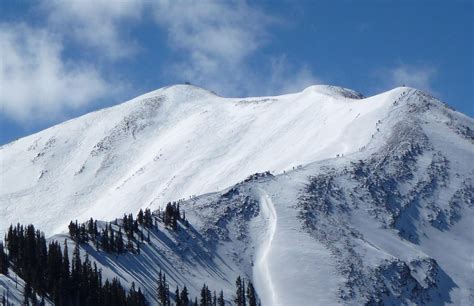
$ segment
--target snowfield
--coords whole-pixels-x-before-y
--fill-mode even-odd
[[[237,275],[252,280],[263,305],[445,305],[472,305],[474,301],[473,255],[474,251],[474,120],[449,108],[438,100],[416,89],[402,87],[368,98],[350,90],[332,86],[312,86],[299,93],[273,97],[243,98],[224,98],[194,86],[177,85],[152,92],[120,105],[83,116],[0,147],[0,234],[12,223],[33,223],[58,241],[68,238],[65,231],[70,220],[84,221],[91,218],[110,221],[143,208],[160,209],[169,201],[180,199],[190,225],[175,232],[162,227],[150,233],[150,242],[144,244],[139,255],[129,253],[117,255],[97,251],[92,243],[81,246],[109,278],[116,277],[129,286],[133,281],[144,290],[149,301],[156,304],[156,278],[160,270],[165,272],[171,291],[186,284],[192,297],[197,296],[204,282],[213,290],[223,290],[227,301],[231,301]],[[0,277],[0,286],[15,291],[11,277]]]
[[[77,118],[1,147],[0,152],[1,171],[0,198],[1,215],[0,230],[4,230],[12,222],[35,223],[49,234],[60,233],[71,219],[85,220],[92,216],[105,220],[119,217],[125,212],[136,212],[140,207],[156,209],[169,201],[224,189],[242,180],[250,174],[270,170],[278,173],[300,165],[357,151],[368,142],[376,131],[376,122],[387,114],[394,99],[406,89],[400,88],[378,96],[360,100],[358,96],[335,87],[313,86],[300,93],[275,97],[231,99],[219,97],[208,91],[191,86],[178,85],[152,92],[120,105]]]

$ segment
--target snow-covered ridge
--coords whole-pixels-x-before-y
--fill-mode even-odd
[[[278,173],[316,161],[354,153],[365,148],[379,131],[378,122],[388,117],[398,109],[409,106],[408,99],[415,90],[402,87],[372,97],[364,98],[350,90],[332,86],[312,86],[299,93],[264,98],[222,98],[207,90],[188,85],[177,85],[159,89],[116,106],[88,114],[0,147],[1,179],[0,192],[0,232],[14,222],[35,223],[49,234],[60,232],[71,218],[85,220],[91,216],[105,220],[114,218],[125,212],[134,212],[143,207],[157,208],[168,201],[219,190],[236,183],[252,173],[269,170]]]
[[[391,304],[396,305],[435,304],[472,305],[472,257],[474,243],[471,221],[474,217],[474,167],[474,120],[450,109],[430,95],[412,88],[400,87],[373,97],[360,98],[349,90],[326,86],[313,86],[299,93],[273,97],[223,98],[198,88],[181,85],[158,90],[117,106],[77,118],[0,148],[0,216],[0,231],[13,222],[33,223],[50,234],[64,232],[69,220],[95,218],[109,221],[143,207],[158,208],[169,200],[187,198],[181,203],[191,227],[174,232],[161,227],[143,247],[140,255],[98,253],[92,244],[82,247],[97,262],[106,277],[119,277],[125,285],[135,281],[155,305],[155,280],[160,269],[166,273],[171,287],[186,285],[195,297],[204,281],[213,290],[223,290],[227,299],[232,296],[237,274],[253,281],[263,305]],[[4,284],[12,287],[11,277]],[[53,238],[66,239],[64,233]]]
[[[312,92],[318,94],[323,94],[327,95],[331,97],[334,96],[338,96],[347,98],[352,99],[363,99],[364,97],[362,94],[356,91],[349,89],[341,87],[329,85],[313,85],[303,90],[303,93]]]

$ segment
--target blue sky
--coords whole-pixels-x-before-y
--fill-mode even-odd
[[[88,0],[50,1],[2,0],[0,7],[0,145],[90,111],[120,103],[143,93],[174,83],[189,82],[212,90],[224,96],[270,95],[299,91],[312,84],[332,84],[354,89],[368,96],[404,84],[428,91],[461,112],[474,116],[473,73],[473,2],[469,0],[393,1],[386,0],[356,1],[193,1]]]

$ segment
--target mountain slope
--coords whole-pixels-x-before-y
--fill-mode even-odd
[[[171,287],[186,285],[192,296],[197,296],[204,281],[213,291],[223,289],[226,299],[231,300],[236,276],[241,275],[253,281],[263,305],[387,304],[392,305],[471,305],[474,294],[472,271],[474,202],[474,120],[448,108],[433,97],[411,88],[398,88],[374,97],[364,98],[350,91],[332,87],[311,87],[301,93],[277,97],[245,99],[223,99],[198,88],[179,86],[160,90],[123,105],[79,118],[3,147],[0,152],[6,177],[14,181],[13,173],[26,173],[35,165],[48,168],[42,179],[32,180],[28,190],[20,179],[2,189],[1,208],[9,215],[6,223],[18,220],[44,225],[51,234],[65,231],[62,225],[80,213],[82,219],[93,217],[109,220],[145,206],[159,207],[168,199],[183,198],[182,189],[195,196],[180,203],[191,225],[176,232],[160,227],[142,247],[140,254],[115,255],[96,251],[93,244],[82,245],[82,250],[97,262],[107,277],[118,277],[129,286],[133,281],[145,290],[148,299],[156,304],[156,281],[159,270],[165,272]],[[40,140],[32,151],[20,151],[39,137],[50,139],[53,134],[56,140],[49,147]],[[13,210],[29,209],[40,223]],[[38,203],[49,198],[54,199],[52,208]],[[201,119],[203,108],[212,113]],[[53,239],[65,239],[68,235],[58,234]],[[268,169],[274,172],[248,176]],[[77,173],[67,172],[72,169],[85,167]],[[63,218],[57,218],[58,211],[67,213]],[[62,200],[74,198],[73,203]]]
[[[300,93],[276,97],[236,99],[222,98],[202,89],[190,86],[179,85],[158,90],[117,106],[83,116],[1,147],[0,152],[1,173],[0,196],[0,213],[7,218],[0,220],[0,229],[4,229],[11,222],[35,222],[48,233],[58,233],[72,219],[84,220],[91,216],[106,219],[115,218],[125,212],[135,212],[141,207],[157,208],[168,201],[222,189],[236,183],[252,173],[270,170],[280,172],[298,165],[356,151],[367,143],[376,130],[375,123],[392,109],[392,101],[406,89],[401,88],[373,97],[365,99],[351,91],[329,86],[313,86]],[[56,212],[63,214],[64,218],[57,218]]]

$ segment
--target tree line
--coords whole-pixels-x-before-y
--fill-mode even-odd
[[[179,202],[168,203],[164,211],[158,212],[156,219],[149,209],[139,211],[135,219],[132,214],[124,215],[123,219],[105,223],[105,227],[99,230],[97,221],[92,218],[85,223],[69,222],[69,236],[76,242],[70,261],[66,239],[62,247],[58,241],[47,242],[43,233],[35,229],[33,225],[24,226],[19,224],[9,228],[5,238],[5,244],[0,243],[0,273],[7,275],[9,267],[25,281],[24,292],[24,305],[44,305],[45,298],[57,305],[102,305],[135,306],[148,305],[144,293],[132,283],[129,290],[125,289],[117,278],[102,280],[102,272],[86,253],[82,258],[78,244],[93,241],[98,251],[122,253],[128,251],[139,254],[139,241],[150,240],[149,231],[146,239],[142,230],[158,230],[157,222],[161,220],[169,230],[177,230],[178,220],[188,226],[184,211],[180,211]],[[225,306],[224,292],[213,291],[204,283],[199,296],[191,300],[187,287],[177,287],[172,295],[165,275],[160,271],[157,282],[156,293],[160,305],[171,306],[173,301],[175,306]],[[260,305],[252,283],[243,279],[239,276],[236,281],[236,292],[232,300],[236,306],[255,306]],[[1,301],[5,301],[4,294]]]
[[[204,283],[201,289],[200,296],[193,299],[195,300],[190,300],[186,285],[181,290],[177,285],[174,295],[175,306],[225,306],[225,299],[222,289],[217,295],[216,291],[211,291],[208,286]],[[236,289],[233,301],[235,306],[255,306],[260,305],[257,295],[252,282],[248,280],[247,282],[242,278],[239,275],[236,281]],[[171,299],[169,286],[166,280],[166,275],[160,271],[158,276],[157,291],[159,304],[163,306],[171,306],[172,297]]]
[[[145,241],[150,242],[150,230],[158,231],[158,222],[162,222],[166,228],[176,231],[178,227],[179,220],[185,227],[189,224],[186,218],[185,212],[180,210],[179,202],[168,202],[163,212],[158,211],[155,217],[149,209],[140,209],[135,218],[132,214],[125,214],[121,220],[117,219],[111,223],[107,222],[100,231],[98,226],[97,221],[92,218],[86,222],[80,224],[76,221],[71,221],[68,227],[70,236],[76,243],[86,243],[92,241],[97,250],[101,249],[107,252],[119,253],[130,252],[140,254],[140,243]]]
[[[87,253],[82,260],[78,244],[76,244],[70,261],[66,239],[62,248],[58,241],[47,242],[43,233],[35,229],[33,225],[24,226],[19,224],[15,227],[10,226],[6,235],[5,244],[8,254],[5,253],[2,244],[0,252],[6,260],[16,274],[24,280],[24,305],[45,305],[45,298],[57,305],[98,305],[139,306],[146,305],[146,300],[140,288],[136,289],[133,283],[128,291],[122,285],[118,279],[103,280],[101,271],[96,264],[91,262]],[[3,264],[1,273],[8,273]]]

